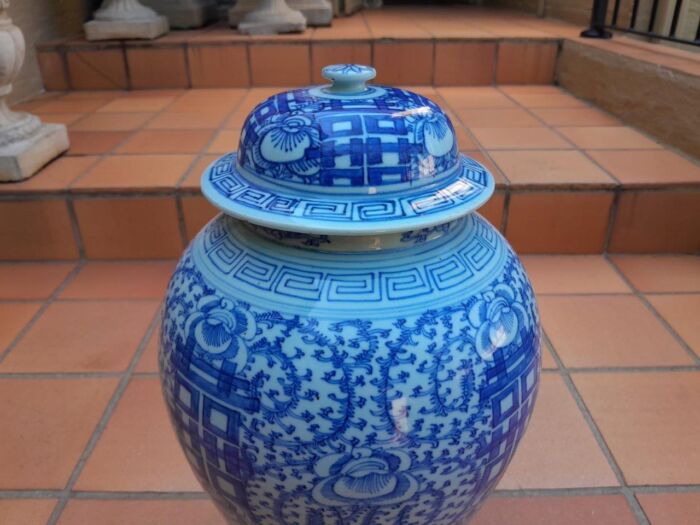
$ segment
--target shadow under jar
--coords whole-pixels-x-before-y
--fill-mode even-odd
[[[201,177],[203,194],[223,211],[202,230],[186,250],[170,282],[164,305],[159,359],[165,399],[181,445],[199,480],[232,525],[449,525],[465,522],[503,474],[527,425],[536,395],[541,364],[539,320],[533,291],[520,261],[500,233],[475,211],[494,193],[494,179],[483,166],[459,153],[452,123],[433,101],[404,89],[365,84],[375,76],[371,67],[345,64],[323,68],[331,84],[282,92],[260,103],[246,119],[238,150],[214,162]]]

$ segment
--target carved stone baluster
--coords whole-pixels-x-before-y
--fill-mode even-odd
[[[18,181],[28,178],[57,156],[68,149],[69,143],[65,126],[57,124],[45,124],[36,116],[26,113],[14,112],[8,107],[6,98],[12,91],[12,84],[22,67],[25,56],[25,43],[22,33],[18,27],[14,25],[8,15],[10,0],[0,0],[0,181]]]
[[[246,13],[237,24],[231,23],[238,26],[240,32],[246,34],[271,34],[303,31],[306,27],[306,20],[301,12],[292,9],[286,4],[285,0],[255,0],[241,7],[241,10],[245,9]],[[235,15],[238,5],[230,11]]]
[[[94,14],[94,20],[87,22],[84,26],[87,40],[129,39],[153,39],[168,32],[169,26],[167,18],[140,4],[138,0],[104,0],[101,7]]]

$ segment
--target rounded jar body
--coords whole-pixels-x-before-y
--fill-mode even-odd
[[[251,225],[222,214],[209,223],[186,250],[169,285],[163,312],[160,363],[165,397],[177,434],[195,473],[231,523],[253,525],[451,525],[470,516],[504,471],[529,421],[537,389],[540,367],[540,328],[533,292],[521,263],[501,235],[476,212],[447,224],[399,234],[350,238],[284,232]]]

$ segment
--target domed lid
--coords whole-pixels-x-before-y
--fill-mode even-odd
[[[324,67],[323,75],[333,83],[278,93],[259,104],[246,119],[241,135],[238,152],[226,155],[211,165],[202,176],[202,192],[212,203],[228,214],[264,226],[297,232],[345,235],[361,235],[412,230],[453,220],[474,210],[486,202],[494,190],[494,178],[481,164],[459,153],[453,126],[448,116],[432,101],[414,92],[392,87],[365,84],[375,76],[375,70],[367,66],[345,64]]]

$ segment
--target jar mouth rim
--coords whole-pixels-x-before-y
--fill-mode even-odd
[[[460,153],[460,167],[452,177],[429,184],[394,192],[358,195],[350,193],[319,193],[295,191],[287,187],[263,185],[247,176],[238,166],[236,153],[230,153],[213,162],[204,172],[201,179],[202,194],[216,207],[228,215],[261,226],[302,233],[341,235],[368,235],[400,232],[429,227],[454,220],[474,211],[487,202],[495,190],[495,182],[491,173],[480,163]]]

